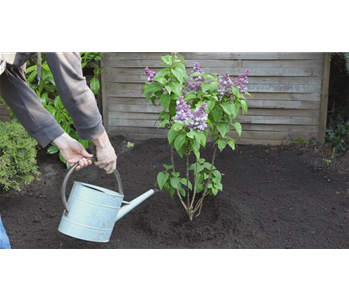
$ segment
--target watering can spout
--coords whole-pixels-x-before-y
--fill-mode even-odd
[[[139,196],[133,200],[129,202],[123,201],[124,204],[120,209],[118,213],[116,221],[120,220],[125,215],[136,207],[151,196],[152,195],[153,195],[155,191],[152,189]]]

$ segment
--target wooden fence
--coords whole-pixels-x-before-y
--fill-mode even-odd
[[[237,53],[198,52],[194,53],[180,53],[186,60],[186,67],[191,69],[196,61],[200,62],[201,68],[206,72],[214,72],[223,74],[227,70],[234,78],[246,69],[251,69],[249,89],[254,98],[248,101],[250,109],[248,114],[239,120],[243,125],[243,136],[236,141],[243,144],[277,144],[297,138],[308,139],[314,137],[322,140],[325,134],[330,60],[328,54],[320,53]],[[143,74],[143,69],[148,66],[151,70],[160,71],[161,63],[160,56],[169,53],[122,53],[103,53],[102,60],[102,99],[104,122],[109,132],[116,134],[123,134],[136,139],[145,139],[153,137],[163,137],[167,134],[165,129],[157,129],[157,114],[159,109],[146,102],[141,90],[146,78]]]

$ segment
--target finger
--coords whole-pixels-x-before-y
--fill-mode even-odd
[[[104,169],[108,164],[104,162],[100,161],[101,162],[95,162],[95,165],[101,169]]]
[[[84,167],[84,160],[82,159],[80,159],[79,162],[80,169]]]
[[[87,152],[85,148],[83,148],[82,152],[81,150],[81,155],[82,155],[87,158],[89,158],[93,157],[93,155]]]
[[[107,165],[104,169],[108,175],[109,174],[113,172],[113,170],[114,162],[111,162],[111,163]]]
[[[92,165],[93,161],[91,160],[86,160],[88,161],[88,165]]]
[[[84,167],[87,167],[88,166],[88,162],[86,158],[81,159],[83,160]]]

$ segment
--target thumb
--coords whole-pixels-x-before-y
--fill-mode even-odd
[[[81,155],[85,157],[89,158],[93,157],[93,155],[87,152],[85,148],[83,148],[82,152],[81,150]]]

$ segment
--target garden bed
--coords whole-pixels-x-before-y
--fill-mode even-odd
[[[199,217],[191,222],[177,199],[171,200],[167,192],[158,192],[116,224],[110,243],[100,244],[82,241],[65,236],[57,231],[63,209],[60,197],[60,186],[66,171],[56,156],[46,154],[44,150],[39,151],[38,160],[41,174],[35,182],[21,191],[0,192],[0,211],[13,248],[186,248],[349,248],[348,228],[349,224],[349,213],[348,174],[344,171],[327,165],[322,156],[311,151],[294,146],[273,147],[259,146],[239,146],[237,151],[233,152],[227,149],[217,155],[216,166],[224,175],[222,181],[225,190],[214,198],[208,198]],[[127,140],[123,137],[118,136],[113,138],[112,142],[118,153],[118,168],[123,180],[125,195],[125,200],[130,200],[149,189],[153,188],[157,173],[163,169],[162,165],[170,162],[168,143],[163,139],[152,139],[145,141],[136,141],[133,150],[125,147]],[[96,167],[90,167],[75,174],[73,180],[82,181],[114,189],[116,179],[111,175],[107,175]],[[202,155],[208,158],[212,155],[212,149],[208,146]]]

